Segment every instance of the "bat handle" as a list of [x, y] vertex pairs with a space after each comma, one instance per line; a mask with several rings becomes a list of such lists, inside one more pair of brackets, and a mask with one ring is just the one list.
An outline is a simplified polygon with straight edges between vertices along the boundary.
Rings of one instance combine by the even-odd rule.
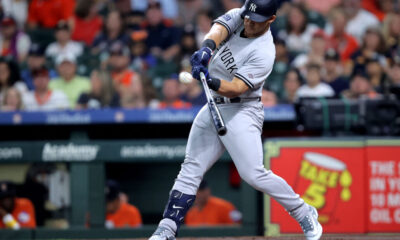
[[204, 81], [206, 80], [205, 75], [203, 72], [200, 72], [200, 76], [201, 80], [205, 80]]
[[220, 112], [212, 96], [209, 88], [207, 84], [205, 74], [202, 72], [200, 72], [200, 78], [204, 88], [209, 107], [210, 112], [214, 123], [214, 125], [217, 131], [218, 135], [222, 136], [226, 134], [227, 130], [227, 129], [223, 120]]

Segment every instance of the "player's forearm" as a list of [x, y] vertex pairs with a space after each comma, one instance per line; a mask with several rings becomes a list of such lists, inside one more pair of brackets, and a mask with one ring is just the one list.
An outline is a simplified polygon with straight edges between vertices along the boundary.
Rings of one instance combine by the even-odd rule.
[[234, 98], [239, 96], [245, 92], [248, 88], [246, 85], [241, 83], [241, 81], [234, 81], [230, 82], [225, 80], [220, 80], [220, 84], [219, 88], [217, 92], [221, 95], [230, 98]]
[[210, 39], [214, 41], [217, 48], [220, 44], [220, 43], [226, 39], [228, 35], [228, 33], [227, 29], [223, 26], [221, 24], [215, 23], [210, 30], [206, 35], [204, 39], [205, 40]]

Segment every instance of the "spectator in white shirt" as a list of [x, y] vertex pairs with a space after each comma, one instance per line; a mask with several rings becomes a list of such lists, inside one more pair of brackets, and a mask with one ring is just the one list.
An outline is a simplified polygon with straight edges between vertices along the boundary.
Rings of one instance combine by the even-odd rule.
[[69, 106], [69, 102], [67, 96], [62, 92], [58, 90], [50, 90], [48, 86], [50, 79], [49, 75], [49, 71], [44, 67], [34, 70], [32, 74], [33, 76], [33, 83], [35, 87], [35, 90], [29, 92], [24, 95], [23, 99], [24, 105], [26, 110], [31, 111], [41, 111], [58, 110], [67, 109]]
[[2, 5], [4, 14], [13, 18], [14, 18], [17, 23], [19, 29], [24, 29], [27, 20], [28, 10], [29, 1], [27, 0], [1, 0], [0, 5]]
[[56, 26], [55, 30], [55, 34], [56, 42], [51, 43], [47, 48], [45, 53], [47, 57], [50, 57], [54, 59], [58, 56], [60, 55], [71, 54], [75, 56], [75, 58], [79, 57], [83, 52], [83, 47], [81, 43], [71, 40], [71, 32], [68, 23], [64, 20], [60, 20]]
[[335, 94], [334, 90], [327, 84], [322, 82], [321, 71], [321, 67], [317, 64], [311, 63], [307, 65], [307, 69], [306, 84], [302, 86], [297, 90], [296, 95], [296, 99], [300, 98], [309, 97], [333, 97]]

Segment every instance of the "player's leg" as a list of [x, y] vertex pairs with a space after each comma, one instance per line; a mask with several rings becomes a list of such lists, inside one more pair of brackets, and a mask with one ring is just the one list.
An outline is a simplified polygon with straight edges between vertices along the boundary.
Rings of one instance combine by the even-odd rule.
[[[284, 179], [276, 175], [271, 170], [266, 170], [263, 164], [263, 150], [261, 138], [262, 120], [262, 115], [253, 108], [243, 109], [236, 112], [235, 115], [227, 125], [228, 131], [226, 135], [220, 138], [233, 160], [241, 177], [254, 188], [267, 194], [273, 198], [278, 202], [299, 222], [302, 227], [306, 228], [305, 233], [309, 231], [310, 227], [314, 227], [314, 233], [308, 232], [312, 239], [319, 239], [311, 237], [320, 235], [319, 231], [321, 231], [319, 223], [315, 222], [316, 218], [312, 216], [316, 213], [315, 209], [306, 204], [293, 190]], [[314, 220], [314, 225], [309, 226], [307, 219]]]
[[199, 113], [194, 121], [190, 132], [186, 149], [185, 159], [181, 166], [181, 168], [174, 185], [171, 190], [169, 199], [164, 211], [162, 220], [160, 221], [159, 226], [150, 239], [151, 240], [157, 240], [174, 239], [179, 227], [182, 222], [187, 211], [194, 202], [198, 187], [205, 173], [215, 162], [225, 150], [220, 139], [219, 139], [215, 129], [210, 120], [209, 110], [205, 106]]

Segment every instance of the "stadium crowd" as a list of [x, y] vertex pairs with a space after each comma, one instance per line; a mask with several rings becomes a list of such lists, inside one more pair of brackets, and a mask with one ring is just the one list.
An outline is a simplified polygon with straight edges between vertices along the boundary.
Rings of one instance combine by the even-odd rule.
[[[205, 97], [201, 86], [197, 81], [187, 84], [180, 83], [177, 78], [180, 71], [191, 71], [189, 59], [211, 27], [213, 19], [230, 9], [243, 6], [242, 0], [71, 0], [1, 0], [0, 4], [0, 111], [81, 109], [116, 108], [188, 108], [205, 103]], [[396, 91], [400, 85], [400, 2], [396, 0], [282, 0], [277, 20], [271, 30], [275, 38], [276, 48], [275, 66], [264, 87], [263, 102], [265, 106], [273, 106], [280, 103], [293, 103], [303, 97], [328, 97], [353, 99], [364, 98], [378, 98]]]

